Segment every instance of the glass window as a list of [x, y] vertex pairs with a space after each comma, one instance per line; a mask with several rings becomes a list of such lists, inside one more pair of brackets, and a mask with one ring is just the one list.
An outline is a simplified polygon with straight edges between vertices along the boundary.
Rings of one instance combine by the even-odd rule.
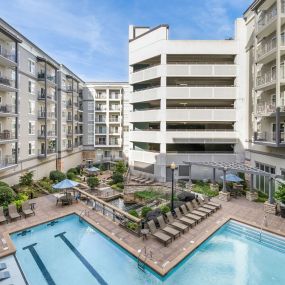
[[35, 62], [32, 60], [30, 58], [28, 64], [29, 68], [29, 72], [33, 74], [35, 74]]

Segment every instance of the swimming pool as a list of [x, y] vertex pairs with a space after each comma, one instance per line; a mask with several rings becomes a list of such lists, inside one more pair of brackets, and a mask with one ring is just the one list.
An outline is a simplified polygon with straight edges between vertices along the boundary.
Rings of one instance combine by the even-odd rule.
[[241, 285], [266, 285], [285, 284], [284, 264], [285, 260], [285, 240], [277, 236], [266, 233], [262, 234], [261, 243], [258, 230], [233, 221], [228, 222], [223, 226], [163, 278], [149, 269], [144, 272], [138, 269], [136, 259], [100, 232], [84, 221], [80, 222], [78, 215], [70, 215], [50, 223], [37, 226], [22, 232], [12, 234], [11, 237], [17, 249], [16, 256], [30, 285], [80, 285], [98, 284], [121, 285], [163, 284], [168, 285], [209, 285], [213, 284], [226, 285], [232, 284]]

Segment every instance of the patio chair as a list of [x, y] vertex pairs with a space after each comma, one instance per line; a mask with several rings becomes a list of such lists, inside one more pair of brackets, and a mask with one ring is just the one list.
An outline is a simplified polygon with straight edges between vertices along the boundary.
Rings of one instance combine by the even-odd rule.
[[183, 216], [182, 213], [181, 213], [179, 208], [176, 208], [174, 209], [177, 219], [184, 224], [185, 224], [191, 227], [195, 226], [197, 222], [196, 220]]
[[188, 218], [190, 218], [194, 220], [198, 223], [202, 221], [203, 218], [205, 218], [205, 216], [197, 215], [199, 214], [195, 213], [188, 208], [188, 210], [185, 205], [183, 205], [179, 208], [181, 208], [183, 214]]
[[149, 185], [155, 182], [154, 178], [150, 179], [144, 183], [147, 185]]
[[209, 215], [215, 212], [215, 209], [208, 209], [204, 207], [199, 204], [198, 203], [196, 199], [193, 199], [192, 202], [192, 204], [195, 210], [197, 210], [207, 213]]
[[215, 206], [211, 205], [210, 205], [203, 200], [202, 199], [202, 198], [198, 196], [197, 200], [198, 200], [199, 205], [205, 208], [210, 209], [214, 211], [217, 211], [219, 208]]
[[25, 218], [30, 215], [35, 215], [35, 212], [32, 210], [30, 205], [28, 201], [25, 201], [22, 205], [22, 211], [24, 215]]
[[219, 203], [211, 202], [209, 197], [208, 196], [204, 196], [204, 199], [207, 204], [210, 205], [220, 208], [223, 206]]
[[202, 207], [200, 206], [199, 205], [196, 200], [197, 199], [195, 199], [190, 202], [192, 203], [194, 210], [195, 210], [205, 213], [209, 216], [211, 214], [212, 214], [213, 211]]
[[159, 224], [160, 229], [170, 235], [174, 237], [174, 239], [180, 236], [181, 235], [180, 231], [177, 230], [171, 227], [166, 224], [162, 215], [157, 217], [157, 220]]
[[6, 263], [0, 263], [0, 271], [5, 270], [3, 269], [7, 269], [7, 267]]
[[3, 271], [5, 272], [0, 272], [0, 281], [7, 279], [11, 277], [9, 272], [7, 271]]
[[4, 222], [8, 223], [8, 221], [5, 215], [4, 216], [4, 211], [2, 205], [0, 208], [0, 223], [2, 223]]
[[153, 220], [152, 220], [147, 223], [151, 234], [153, 236], [156, 238], [166, 246], [170, 243], [172, 242], [172, 237], [157, 229]]
[[176, 221], [173, 216], [171, 212], [167, 212], [166, 214], [167, 220], [169, 225], [183, 232], [184, 234], [188, 229], [189, 231], [189, 226], [180, 222]]
[[18, 212], [15, 204], [12, 204], [8, 205], [8, 211], [10, 220], [13, 220], [19, 218], [21, 219], [21, 215]]

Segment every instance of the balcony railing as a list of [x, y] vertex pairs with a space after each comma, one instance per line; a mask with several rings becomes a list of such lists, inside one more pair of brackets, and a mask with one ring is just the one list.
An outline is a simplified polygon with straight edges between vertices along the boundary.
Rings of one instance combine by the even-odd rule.
[[40, 138], [44, 138], [45, 136], [46, 135], [48, 136], [46, 137], [51, 137], [56, 136], [56, 132], [52, 130], [48, 130], [46, 134], [45, 134], [45, 131], [39, 130], [38, 133], [38, 137]]
[[[53, 82], [51, 83], [55, 83], [55, 76], [48, 74], [47, 73], [47, 77], [46, 77], [48, 81]], [[44, 80], [45, 78], [45, 74], [44, 72], [40, 72], [39, 74], [38, 72], [38, 79], [40, 80]]]
[[270, 73], [272, 72], [268, 72], [266, 73], [261, 75], [257, 77], [256, 81], [256, 85], [257, 87], [267, 84], [273, 83], [276, 79], [276, 72]]
[[106, 107], [104, 107], [96, 106], [95, 109], [97, 111], [106, 111]]
[[106, 118], [103, 119], [95, 118], [95, 122], [105, 123], [106, 122]]
[[67, 119], [67, 121], [70, 121], [68, 122], [72, 121], [72, 117], [70, 116], [68, 116]]
[[0, 51], [0, 55], [8, 59], [9, 60], [13, 61], [14, 63], [16, 60], [16, 55], [14, 53], [10, 53], [5, 49], [1, 48]]
[[15, 105], [0, 105], [0, 113], [15, 113]]
[[[255, 132], [254, 135], [254, 141], [265, 142], [276, 143], [276, 132]], [[283, 131], [281, 131], [280, 134], [280, 142], [285, 142], [285, 132]]]
[[274, 21], [277, 17], [277, 7], [275, 6], [268, 11], [262, 16], [259, 18], [258, 23], [258, 31], [260, 31], [269, 24]]
[[119, 118], [109, 118], [109, 122], [119, 122]]
[[3, 130], [0, 134], [0, 140], [9, 140], [16, 139], [16, 135], [14, 131], [7, 130]]
[[98, 145], [106, 145], [106, 141], [96, 141], [95, 144]]
[[[47, 155], [56, 153], [56, 149], [54, 148], [48, 148], [47, 151]], [[42, 149], [38, 150], [38, 155], [41, 156], [45, 156], [46, 152], [45, 154], [45, 149]]]
[[272, 104], [259, 104], [258, 106], [257, 104], [257, 109], [256, 111], [258, 115], [263, 116], [267, 116], [271, 114], [276, 112], [276, 106]]
[[267, 42], [268, 43], [261, 43], [257, 50], [257, 57], [259, 58], [263, 56], [276, 48], [277, 44], [276, 43], [276, 38], [275, 40]]
[[119, 96], [119, 94], [110, 94], [109, 97], [110, 100], [116, 100], [120, 99]]
[[4, 157], [5, 158], [0, 159], [0, 169], [3, 168], [8, 167], [8, 166], [16, 164], [16, 161], [15, 156], [11, 155], [8, 155]]
[[15, 88], [15, 80], [12, 80], [6, 77], [4, 77], [0, 76], [0, 84], [2, 84], [10, 87]]
[[106, 94], [102, 94], [100, 95], [96, 94], [95, 97], [95, 99], [106, 99], [107, 98]]
[[56, 118], [55, 113], [56, 112], [46, 112], [48, 113], [41, 111], [39, 111], [38, 114], [38, 118], [41, 119], [46, 119], [44, 118], [50, 119], [54, 119]]
[[54, 93], [49, 93], [48, 92], [47, 97], [45, 93], [46, 92], [38, 91], [38, 99], [41, 100], [45, 100], [46, 98], [51, 100], [55, 100], [56, 96], [56, 94]]

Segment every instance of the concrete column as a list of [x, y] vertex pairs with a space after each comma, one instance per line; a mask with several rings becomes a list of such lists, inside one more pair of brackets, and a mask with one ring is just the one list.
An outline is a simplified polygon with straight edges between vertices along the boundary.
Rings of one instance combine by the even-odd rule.
[[213, 168], [213, 175], [212, 180], [212, 184], [216, 184], [216, 170], [217, 169]]
[[250, 185], [250, 191], [253, 192], [253, 184], [254, 176], [255, 175], [251, 174]]
[[191, 169], [191, 165], [189, 165], [189, 183], [190, 187], [192, 184], [192, 180]]
[[226, 169], [223, 169], [223, 187], [222, 191], [225, 192], [227, 192], [226, 187]]
[[273, 195], [273, 187], [274, 187], [273, 183], [273, 179], [271, 176], [269, 179], [269, 197], [268, 201], [270, 204], [274, 204], [275, 201]]

